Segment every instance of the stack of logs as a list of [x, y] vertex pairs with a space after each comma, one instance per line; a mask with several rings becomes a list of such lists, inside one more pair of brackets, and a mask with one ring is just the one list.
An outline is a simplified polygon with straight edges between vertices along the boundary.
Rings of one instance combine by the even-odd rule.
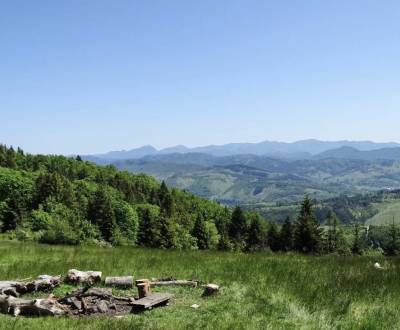
[[[164, 279], [139, 279], [135, 281], [136, 286], [138, 290], [138, 298], [130, 297], [123, 297], [113, 296], [111, 288], [95, 288], [91, 286], [101, 282], [103, 273], [95, 271], [81, 271], [74, 269], [70, 269], [65, 279], [66, 283], [84, 285], [85, 288], [77, 290], [61, 298], [57, 298], [50, 294], [47, 298], [29, 300], [20, 298], [22, 294], [37, 292], [50, 292], [61, 283], [61, 276], [40, 275], [36, 280], [26, 282], [25, 280], [17, 281], [0, 281], [0, 312], [13, 315], [40, 316], [48, 316], [69, 315], [73, 316], [101, 314], [112, 315], [123, 315], [132, 312], [135, 306], [140, 306], [143, 299], [143, 306], [147, 306], [153, 297], [155, 301], [168, 301], [172, 295], [165, 294], [165, 297], [160, 297], [161, 294], [151, 294], [151, 287], [158, 286], [162, 286], [179, 285], [197, 287], [199, 281], [187, 280], [178, 280], [170, 278]], [[121, 277], [107, 277], [104, 283], [106, 286], [124, 289], [133, 289], [134, 281], [132, 276], [123, 276]], [[203, 297], [214, 295], [219, 292], [219, 287], [214, 284], [208, 284], [203, 286], [204, 288]]]

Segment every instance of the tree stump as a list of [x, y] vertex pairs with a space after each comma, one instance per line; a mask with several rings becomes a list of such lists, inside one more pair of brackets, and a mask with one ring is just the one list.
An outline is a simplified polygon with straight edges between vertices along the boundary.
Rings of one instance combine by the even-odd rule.
[[105, 281], [105, 285], [107, 286], [111, 286], [121, 288], [132, 288], [133, 286], [133, 276], [124, 276], [120, 277], [106, 277]]
[[148, 279], [139, 279], [141, 280], [136, 280], [136, 285], [138, 289], [138, 294], [140, 299], [146, 297], [151, 293], [150, 282]]
[[92, 285], [97, 282], [101, 282], [102, 272], [96, 271], [81, 271], [74, 269], [72, 269], [68, 271], [67, 277], [67, 281], [71, 283], [76, 284], [78, 283]]
[[202, 295], [204, 297], [212, 296], [217, 294], [219, 291], [219, 286], [215, 284], [208, 284], [204, 286], [204, 291]]

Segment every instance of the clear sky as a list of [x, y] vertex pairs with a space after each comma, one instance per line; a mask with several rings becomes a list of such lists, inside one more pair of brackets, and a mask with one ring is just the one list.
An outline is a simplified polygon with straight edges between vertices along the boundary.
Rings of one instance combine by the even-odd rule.
[[92, 153], [131, 148], [150, 143], [158, 148], [180, 144], [191, 146], [232, 142], [255, 142], [263, 140], [291, 141], [305, 138], [334, 139], [368, 139], [378, 141], [400, 141], [400, 0], [338, 0], [334, 1], [292, 0], [179, 0], [64, 0], [0, 0], [0, 142], [22, 147], [29, 152], [58, 153]]

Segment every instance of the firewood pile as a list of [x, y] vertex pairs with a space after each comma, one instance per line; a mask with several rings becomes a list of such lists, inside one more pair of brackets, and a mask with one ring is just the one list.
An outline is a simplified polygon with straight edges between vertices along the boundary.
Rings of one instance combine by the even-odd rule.
[[[135, 281], [132, 276], [108, 277], [102, 282], [102, 272], [92, 271], [81, 271], [71, 268], [62, 282], [62, 276], [41, 275], [35, 280], [0, 281], [0, 313], [9, 314], [15, 316], [21, 315], [26, 316], [89, 316], [100, 315], [119, 316], [151, 309], [155, 307], [168, 305], [173, 295], [168, 293], [152, 293], [151, 288], [157, 286], [169, 286], [173, 285], [199, 287], [199, 282], [192, 280], [179, 280], [171, 278], [157, 279], [139, 279]], [[59, 286], [63, 282], [83, 286], [84, 288], [77, 289], [63, 297], [56, 297], [51, 293], [54, 288]], [[138, 291], [138, 296], [113, 296], [112, 287], [124, 290], [133, 288], [135, 283]], [[201, 285], [204, 289], [203, 297], [211, 296], [217, 294], [220, 286], [214, 284]], [[23, 299], [22, 295], [37, 292], [47, 292], [51, 294], [46, 298], [38, 299]], [[108, 287], [93, 287], [98, 284]]]

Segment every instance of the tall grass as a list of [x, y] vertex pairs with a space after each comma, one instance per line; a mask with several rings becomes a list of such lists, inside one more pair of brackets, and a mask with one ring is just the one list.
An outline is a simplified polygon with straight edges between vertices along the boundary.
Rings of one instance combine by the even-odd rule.
[[[219, 252], [187, 252], [154, 250], [146, 249], [51, 246], [23, 243], [0, 241], [0, 279], [25, 278], [42, 274], [64, 274], [71, 268], [103, 271], [103, 275], [122, 275], [131, 274], [137, 277], [172, 277], [188, 279], [194, 278], [206, 282], [214, 282], [221, 285], [221, 292], [218, 297], [206, 299], [201, 298], [201, 288], [163, 288], [162, 290], [174, 293], [175, 297], [169, 307], [156, 309], [137, 315], [130, 315], [120, 319], [92, 318], [71, 319], [67, 318], [16, 318], [0, 315], [0, 328], [11, 329], [185, 329], [400, 329], [400, 285], [399, 270], [400, 258], [386, 259], [382, 257], [354, 257], [279, 255], [260, 253], [250, 255]], [[384, 265], [385, 271], [376, 270], [373, 265], [377, 261]], [[194, 303], [200, 304], [200, 309], [189, 308]]]

